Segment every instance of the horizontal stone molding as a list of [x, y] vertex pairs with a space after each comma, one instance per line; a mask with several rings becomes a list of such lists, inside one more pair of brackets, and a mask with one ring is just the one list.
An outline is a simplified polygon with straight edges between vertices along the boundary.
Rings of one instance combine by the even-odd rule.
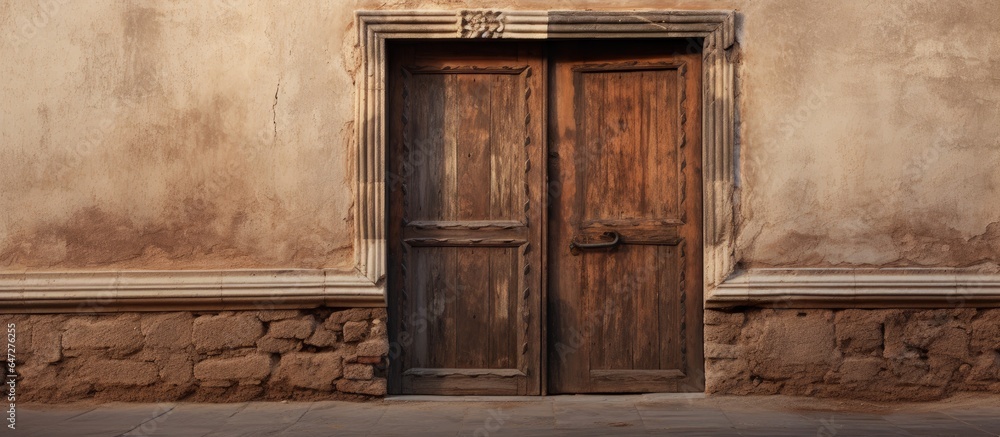
[[9, 313], [154, 311], [213, 309], [217, 310], [305, 308], [322, 306], [341, 307], [379, 307], [385, 305], [384, 288], [359, 274], [326, 269], [276, 270], [161, 271], [79, 272], [33, 272], [0, 274], [0, 313]]
[[706, 308], [721, 308], [747, 306], [791, 308], [933, 308], [1000, 307], [1000, 274], [948, 268], [935, 269], [903, 268], [869, 269], [826, 268], [822, 269], [751, 269], [738, 272], [707, 293]]

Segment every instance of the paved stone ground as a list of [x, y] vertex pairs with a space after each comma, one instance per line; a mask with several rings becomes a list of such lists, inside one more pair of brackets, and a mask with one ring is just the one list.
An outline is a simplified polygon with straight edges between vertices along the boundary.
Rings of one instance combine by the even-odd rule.
[[630, 395], [626, 396], [565, 396], [538, 398], [442, 398], [408, 397], [363, 403], [333, 402], [210, 404], [189, 403], [19, 406], [16, 431], [3, 428], [0, 436], [172, 436], [197, 437], [250, 436], [596, 436], [669, 435], [694, 436], [1000, 436], [1000, 396], [965, 395], [934, 403], [885, 404], [787, 397], [715, 397], [672, 395]]

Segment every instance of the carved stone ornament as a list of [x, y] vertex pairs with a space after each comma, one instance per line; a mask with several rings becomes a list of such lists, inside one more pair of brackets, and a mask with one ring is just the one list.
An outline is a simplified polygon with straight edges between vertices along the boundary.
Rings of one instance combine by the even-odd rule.
[[497, 38], [501, 37], [504, 27], [504, 18], [502, 12], [496, 11], [463, 11], [461, 15], [461, 20], [459, 28], [460, 35], [465, 38]]

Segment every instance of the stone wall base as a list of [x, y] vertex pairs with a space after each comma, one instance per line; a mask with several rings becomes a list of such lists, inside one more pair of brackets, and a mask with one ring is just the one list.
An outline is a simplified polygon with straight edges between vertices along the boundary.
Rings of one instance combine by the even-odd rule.
[[253, 400], [310, 400], [364, 398], [384, 395], [386, 391], [385, 365], [388, 348], [385, 309], [344, 309], [323, 308], [312, 310], [284, 310], [211, 312], [128, 313], [103, 315], [1, 315], [4, 325], [16, 323], [17, 364], [19, 401], [53, 403], [94, 399], [104, 401], [166, 401], [235, 402]]
[[984, 391], [1000, 393], [1000, 309], [892, 310], [831, 310], [748, 309], [735, 312], [706, 311], [705, 341], [707, 392], [718, 394], [776, 394], [858, 398], [876, 400], [927, 400], [938, 399], [959, 391]]
[[[310, 310], [138, 313], [94, 315], [3, 315], [2, 322], [16, 324], [18, 388], [20, 402], [60, 403], [91, 399], [106, 401], [165, 401], [234, 402], [264, 400], [364, 399], [386, 395], [385, 367], [389, 348], [384, 309], [320, 309]], [[964, 391], [1000, 392], [1000, 309], [894, 310], [857, 310], [742, 309], [734, 312], [705, 311], [706, 391], [711, 394], [777, 394], [886, 400], [933, 400]]]

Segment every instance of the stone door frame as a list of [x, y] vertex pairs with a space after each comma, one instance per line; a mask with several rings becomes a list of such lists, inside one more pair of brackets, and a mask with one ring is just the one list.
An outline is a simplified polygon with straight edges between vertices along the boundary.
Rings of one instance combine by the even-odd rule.
[[704, 239], [705, 243], [704, 268], [706, 291], [720, 284], [734, 271], [734, 225], [736, 100], [735, 89], [735, 12], [730, 10], [609, 11], [533, 11], [463, 10], [456, 11], [357, 11], [358, 34], [362, 63], [358, 85], [356, 175], [356, 225], [355, 258], [357, 270], [377, 286], [383, 285], [386, 270], [385, 194], [386, 182], [385, 156], [386, 144], [386, 43], [390, 40], [464, 40], [512, 39], [531, 40], [651, 38], [685, 39], [704, 57], [703, 96]]

